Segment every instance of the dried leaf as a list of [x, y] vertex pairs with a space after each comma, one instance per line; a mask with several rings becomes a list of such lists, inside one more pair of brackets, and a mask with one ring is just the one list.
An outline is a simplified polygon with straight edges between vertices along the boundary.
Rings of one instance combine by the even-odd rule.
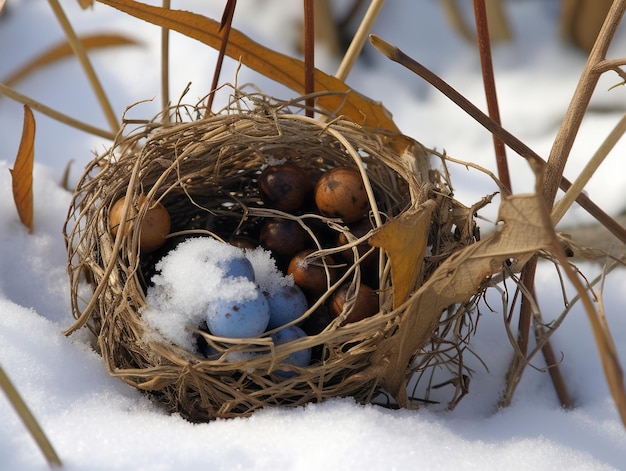
[[93, 6], [94, 0], [78, 0], [78, 2], [81, 7], [81, 8], [85, 9], [90, 7]]
[[[17, 82], [21, 80], [38, 69], [67, 57], [73, 56], [72, 48], [68, 42], [62, 42], [55, 45], [36, 57], [4, 79], [3, 82], [6, 86], [12, 86]], [[82, 37], [80, 40], [86, 50], [101, 48], [139, 44], [135, 40], [116, 34], [96, 34]]]
[[390, 258], [393, 287], [393, 305], [394, 309], [401, 305], [416, 287], [421, 275], [421, 269], [427, 245], [432, 213], [435, 206], [433, 201], [429, 200], [416, 210], [411, 212], [407, 212], [396, 218], [392, 219], [370, 237], [369, 242], [373, 246], [383, 248]]
[[393, 395], [401, 406], [407, 406], [406, 387], [406, 369], [411, 357], [428, 343], [443, 310], [452, 305], [466, 303], [476, 294], [490, 277], [502, 270], [503, 263], [512, 263], [514, 269], [518, 269], [534, 254], [539, 250], [551, 246], [552, 228], [546, 228], [542, 214], [545, 210], [545, 204], [540, 195], [533, 194], [503, 197], [498, 218], [502, 223], [496, 232], [481, 241], [469, 246], [450, 256], [416, 292], [408, 301], [410, 304], [401, 321], [398, 335], [402, 336], [400, 341], [392, 340], [381, 343], [373, 363], [385, 365], [384, 385], [387, 391]]
[[35, 124], [33, 113], [28, 105], [24, 105], [24, 119], [22, 136], [15, 162], [14, 168], [10, 170], [12, 177], [13, 196], [20, 219], [25, 226], [29, 229], [30, 234], [33, 230], [33, 193], [32, 189], [33, 181], [34, 150]]
[[[389, 113], [380, 102], [376, 102], [353, 90], [342, 81], [315, 69], [315, 92], [341, 92], [330, 95], [321, 95], [317, 100], [318, 106], [331, 112], [344, 115], [367, 127], [380, 128], [397, 132], [398, 130]], [[258, 44], [237, 30], [231, 29], [226, 55], [240, 61], [247, 66], [301, 94], [304, 93], [304, 62], [277, 52]], [[219, 22], [188, 11], [166, 9], [129, 0], [97, 0], [100, 2], [156, 25], [176, 31], [218, 50], [222, 40]], [[407, 147], [408, 141], [399, 137], [391, 143], [399, 152]]]

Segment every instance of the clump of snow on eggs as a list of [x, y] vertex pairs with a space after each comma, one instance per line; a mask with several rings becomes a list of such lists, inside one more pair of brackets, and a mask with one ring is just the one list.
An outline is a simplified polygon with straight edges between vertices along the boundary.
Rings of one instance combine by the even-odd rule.
[[144, 321], [165, 339], [192, 352], [197, 348], [193, 333], [187, 327], [198, 328], [206, 322], [209, 332], [220, 337], [240, 338], [257, 337], [269, 329], [275, 329], [300, 317], [308, 308], [305, 296], [295, 284], [292, 276], [281, 274], [270, 252], [262, 248], [244, 250], [209, 237], [195, 237], [182, 242], [159, 261], [146, 297], [147, 305], [141, 312]]

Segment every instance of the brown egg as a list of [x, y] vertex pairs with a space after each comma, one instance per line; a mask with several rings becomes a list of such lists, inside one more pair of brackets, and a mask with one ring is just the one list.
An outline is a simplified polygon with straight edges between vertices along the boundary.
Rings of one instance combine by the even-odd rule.
[[259, 242], [261, 246], [278, 254], [291, 256], [305, 248], [308, 241], [308, 235], [298, 222], [290, 219], [276, 218], [267, 218], [260, 229]]
[[324, 260], [328, 266], [328, 277], [322, 261], [318, 259], [308, 260], [305, 261], [305, 257], [314, 252], [314, 249], [305, 249], [294, 256], [290, 262], [287, 270], [287, 274], [291, 274], [294, 278], [295, 283], [306, 293], [313, 296], [319, 296], [326, 291], [329, 283], [332, 284], [336, 279], [336, 269], [332, 266], [336, 263], [331, 256], [325, 256]]
[[247, 236], [241, 235], [236, 235], [229, 238], [227, 242], [231, 245], [238, 247], [242, 249], [253, 249], [257, 247], [258, 243], [252, 238]]
[[[171, 228], [171, 221], [169, 213], [163, 204], [156, 202], [151, 205], [141, 222], [139, 239], [140, 251], [147, 253], [155, 251], [163, 245]], [[109, 215], [109, 225], [111, 233], [114, 238], [117, 234], [123, 216], [123, 208], [125, 201], [125, 196], [114, 202]], [[145, 195], [140, 195], [136, 204], [130, 205], [124, 232], [124, 236], [127, 236], [139, 211], [137, 210], [145, 204], [146, 200]]]
[[316, 335], [323, 331], [330, 323], [332, 319], [329, 311], [327, 306], [323, 305], [319, 307], [307, 317], [301, 325], [301, 327], [309, 336]]
[[[360, 284], [351, 310], [342, 324], [353, 323], [374, 315], [379, 311], [379, 303], [378, 294], [368, 286], [364, 284]], [[350, 290], [351, 283], [345, 283], [339, 287], [331, 297], [329, 305], [330, 312], [335, 318], [340, 316], [343, 312], [344, 306], [348, 300], [352, 300], [356, 294]]]
[[[361, 277], [361, 281], [367, 285], [374, 288], [378, 287], [378, 281], [379, 253], [380, 249], [376, 249], [360, 261], [360, 265]], [[357, 238], [363, 237], [373, 228], [368, 218], [364, 218], [354, 223], [349, 225], [349, 230], [352, 235]], [[366, 240], [355, 247], [360, 258], [373, 248]], [[342, 257], [350, 264], [354, 263], [354, 248], [349, 248], [340, 253]], [[344, 232], [338, 232], [336, 236], [336, 245], [341, 246], [348, 243], [348, 238]]]
[[346, 223], [352, 223], [364, 217], [368, 212], [370, 207], [367, 193], [360, 172], [356, 169], [349, 167], [337, 167], [328, 171], [321, 176], [315, 188], [315, 203], [319, 211], [325, 216], [341, 218]]
[[270, 207], [287, 212], [292, 212], [301, 207], [310, 186], [309, 175], [297, 164], [290, 162], [279, 165], [272, 165], [265, 168], [260, 175], [258, 179], [258, 183], [262, 198]]
[[[354, 223], [349, 226], [349, 232], [356, 238], [360, 238], [366, 235], [373, 228], [368, 218], [363, 218]], [[363, 255], [372, 248], [366, 241], [357, 245], [356, 249], [359, 257]], [[354, 262], [354, 252], [352, 247], [341, 252], [342, 258], [343, 256], [347, 262]], [[337, 236], [337, 245], [340, 246], [348, 244], [348, 238], [344, 232], [339, 232]], [[375, 253], [373, 253], [366, 259], [369, 259]]]

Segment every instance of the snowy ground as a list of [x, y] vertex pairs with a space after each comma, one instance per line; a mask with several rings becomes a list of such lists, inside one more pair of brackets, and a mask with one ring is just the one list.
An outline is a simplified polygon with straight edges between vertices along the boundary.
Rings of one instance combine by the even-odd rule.
[[[70, 181], [77, 180], [83, 166], [110, 143], [37, 115], [35, 186], [35, 232], [30, 236], [20, 224], [13, 206], [9, 171], [18, 146], [22, 120], [22, 106], [0, 96], [0, 362], [38, 418], [68, 470], [285, 469], [620, 469], [626, 466], [626, 434], [610, 397], [584, 312], [575, 308], [553, 339], [554, 349], [563, 354], [562, 370], [578, 407], [570, 411], [560, 410], [548, 375], [528, 367], [510, 408], [495, 409], [510, 353], [496, 294], [491, 301], [497, 312], [484, 311], [472, 348], [489, 368], [475, 361], [470, 395], [453, 412], [388, 410], [342, 398], [291, 410], [274, 409], [257, 412], [251, 418], [192, 425], [178, 417], [165, 415], [134, 390], [107, 375], [85, 332], [66, 338], [60, 332], [71, 323], [65, 253], [61, 232], [71, 195], [57, 185], [69, 160], [74, 160]], [[557, 1], [509, 2], [516, 42], [495, 47], [494, 57], [503, 124], [542, 156], [547, 155], [584, 63], [584, 56], [558, 42]], [[384, 103], [403, 131], [429, 146], [494, 169], [490, 136], [452, 104], [399, 65], [390, 63], [371, 49], [347, 80], [358, 90]], [[404, 1], [386, 4], [373, 31], [443, 76], [477, 105], [484, 105], [480, 68], [475, 51], [450, 31], [436, 1]], [[93, 11], [82, 11], [71, 1], [63, 4], [79, 32], [119, 31], [141, 40], [142, 46], [93, 53], [93, 60], [119, 115], [130, 103], [159, 96], [158, 30], [98, 4]], [[0, 78], [63, 36], [46, 2], [9, 0], [7, 13], [0, 20]], [[17, 89], [50, 106], [104, 128], [106, 124], [76, 61], [63, 61], [29, 77]], [[240, 0], [234, 25], [265, 44], [291, 54], [299, 2]], [[565, 174], [572, 178], [625, 111], [626, 99], [623, 89], [607, 90], [619, 80], [613, 75], [602, 79]], [[210, 83], [215, 53], [192, 41], [173, 35], [171, 95], [177, 97], [191, 80], [193, 98], [204, 96]], [[45, 470], [45, 461], [6, 400], [0, 399], [0, 467], [5, 470]], [[587, 188], [588, 195], [610, 213], [616, 215], [624, 208], [624, 172], [621, 143]], [[621, 314], [626, 295], [626, 275], [615, 271], [605, 283], [604, 298], [609, 321], [622, 362], [626, 357], [626, 319]], [[541, 265], [537, 282], [541, 307], [548, 319], [562, 311], [560, 289], [553, 268]], [[472, 172], [457, 170], [453, 176], [458, 198], [469, 204], [492, 190], [488, 181]], [[524, 162], [510, 153], [515, 192], [528, 191], [534, 185]], [[287, 99], [292, 93], [243, 68], [238, 82], [252, 81], [267, 92]], [[205, 4], [173, 2], [218, 18], [222, 1]], [[159, 108], [158, 98], [132, 111], [136, 116], [151, 117]], [[574, 208], [567, 216], [566, 223], [589, 222], [583, 210]], [[581, 264], [581, 268], [590, 279], [600, 272], [599, 265]], [[611, 56], [626, 55], [623, 31]], [[228, 61], [222, 77], [232, 82], [236, 65]], [[337, 64], [325, 57], [320, 66], [332, 74]], [[538, 357], [532, 365], [542, 367]]]

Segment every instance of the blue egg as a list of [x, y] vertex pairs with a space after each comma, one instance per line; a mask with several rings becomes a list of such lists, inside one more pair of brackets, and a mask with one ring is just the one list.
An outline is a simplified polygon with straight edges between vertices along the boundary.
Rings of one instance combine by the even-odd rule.
[[[289, 326], [275, 333], [271, 337], [276, 345], [301, 338], [307, 335], [299, 326]], [[300, 367], [304, 367], [308, 366], [311, 360], [311, 348], [306, 348], [292, 353], [282, 362], [285, 363]], [[294, 376], [296, 373], [292, 371], [277, 370], [277, 373], [285, 378]]]
[[[269, 352], [269, 350], [265, 351], [244, 351], [236, 350], [225, 354], [225, 360], [229, 362], [234, 362], [247, 361], [255, 357]], [[207, 359], [215, 361], [220, 359], [224, 353], [219, 351], [215, 348], [209, 345], [207, 345], [204, 350], [204, 354]]]
[[241, 338], [258, 337], [266, 330], [269, 320], [270, 315], [268, 302], [262, 292], [257, 288], [254, 298], [245, 301], [223, 300], [218, 300], [210, 304], [206, 314], [206, 321], [210, 332], [215, 336], [231, 338]]
[[301, 289], [296, 285], [290, 286], [282, 286], [271, 295], [266, 294], [270, 312], [270, 320], [268, 325], [268, 329], [273, 329], [286, 324], [300, 317], [308, 309], [308, 305], [306, 297]]
[[241, 256], [225, 260], [221, 260], [217, 262], [217, 266], [223, 271], [224, 278], [231, 277], [243, 277], [253, 282], [255, 281], [255, 274], [253, 266], [249, 259], [242, 254]]
[[204, 349], [204, 354], [207, 359], [212, 360], [218, 360], [221, 355], [221, 353], [215, 348], [210, 345], [207, 344]]
[[247, 361], [265, 353], [266, 352], [248, 351], [234, 351], [226, 354], [226, 361], [231, 362], [238, 362]]

